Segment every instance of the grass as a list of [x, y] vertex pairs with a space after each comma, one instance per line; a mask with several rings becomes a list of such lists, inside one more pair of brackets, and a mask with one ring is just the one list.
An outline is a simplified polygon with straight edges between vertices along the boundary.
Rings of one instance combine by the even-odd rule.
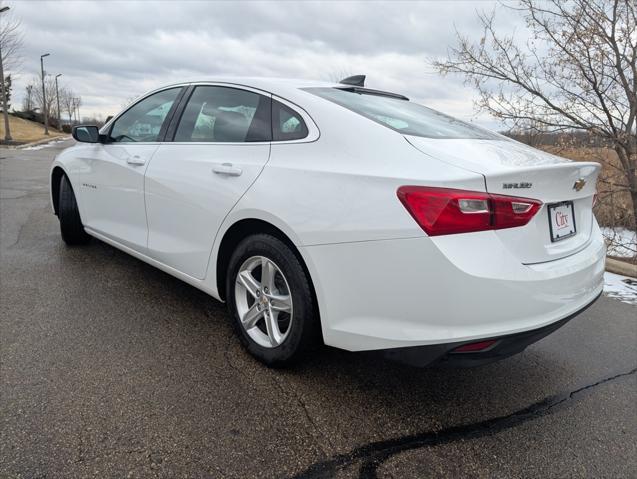
[[[564, 147], [540, 145], [539, 148], [576, 161], [594, 161], [600, 163], [602, 167], [597, 186], [598, 197], [597, 204], [594, 210], [597, 220], [603, 227], [603, 233], [609, 247], [609, 256], [615, 259], [637, 265], [637, 254], [630, 254], [636, 251], [637, 246], [634, 241], [634, 234], [631, 238], [630, 232], [635, 230], [635, 220], [633, 214], [631, 197], [624, 185], [626, 181], [619, 168], [620, 164], [616, 152], [610, 148], [581, 146], [570, 146]], [[622, 251], [623, 255], [613, 255], [614, 251]]]
[[[21, 143], [28, 143], [48, 138], [54, 138], [65, 134], [49, 126], [49, 136], [44, 135], [44, 128], [42, 124], [9, 115], [10, 131], [14, 142]], [[4, 140], [5, 131], [3, 118], [0, 115], [0, 141]]]
[[569, 159], [577, 161], [593, 161], [602, 164], [602, 170], [597, 184], [598, 200], [595, 210], [596, 217], [601, 225], [611, 227], [622, 227], [634, 231], [636, 226], [632, 211], [632, 202], [628, 190], [622, 186], [627, 181], [619, 169], [620, 165], [616, 152], [612, 149], [600, 147], [574, 146], [561, 147], [540, 145], [539, 148]]

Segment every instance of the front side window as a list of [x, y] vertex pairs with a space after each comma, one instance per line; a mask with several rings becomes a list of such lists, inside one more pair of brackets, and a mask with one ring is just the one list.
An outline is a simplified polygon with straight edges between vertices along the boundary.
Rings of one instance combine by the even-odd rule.
[[273, 139], [277, 141], [296, 140], [305, 138], [308, 134], [308, 130], [306, 125], [301, 116], [296, 112], [287, 106], [273, 99], [272, 106], [272, 121]]
[[119, 117], [112, 126], [110, 133], [110, 142], [153, 142], [158, 141], [161, 130], [167, 116], [181, 89], [182, 88], [173, 88], [153, 94], [137, 103]]
[[327, 87], [328, 88], [307, 88], [306, 91], [328, 100], [385, 126], [405, 135], [411, 135], [431, 138], [448, 139], [501, 139], [498, 135], [473, 125], [464, 122], [416, 103], [401, 99], [367, 93]]
[[197, 86], [194, 91], [183, 113], [174, 138], [174, 142], [251, 142], [270, 141], [270, 98], [250, 91], [227, 87], [217, 86]]

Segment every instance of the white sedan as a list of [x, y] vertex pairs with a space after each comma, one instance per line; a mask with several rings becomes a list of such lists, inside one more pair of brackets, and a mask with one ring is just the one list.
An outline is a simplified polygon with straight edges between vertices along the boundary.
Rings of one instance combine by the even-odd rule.
[[351, 351], [379, 350], [386, 356], [412, 364], [479, 364], [514, 354], [554, 330], [592, 303], [601, 293], [606, 248], [592, 211], [600, 165], [564, 160], [427, 108], [401, 95], [365, 88], [363, 75], [336, 84], [294, 80], [232, 79], [175, 84], [147, 93], [101, 128], [80, 125], [72, 132], [78, 143], [56, 157], [51, 168], [51, 198], [66, 244], [82, 244], [94, 236], [228, 303], [240, 339], [252, 355], [270, 366], [290, 364], [321, 343]]

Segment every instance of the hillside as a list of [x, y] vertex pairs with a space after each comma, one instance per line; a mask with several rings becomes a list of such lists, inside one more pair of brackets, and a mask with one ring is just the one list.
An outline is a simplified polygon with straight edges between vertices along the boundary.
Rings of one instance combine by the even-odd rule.
[[[9, 114], [10, 129], [13, 140], [20, 143], [27, 143], [47, 138], [44, 134], [44, 129], [42, 124], [19, 118]], [[4, 124], [4, 120], [0, 114], [0, 141], [4, 140], [5, 131]], [[63, 135], [63, 133], [49, 126], [50, 138]]]

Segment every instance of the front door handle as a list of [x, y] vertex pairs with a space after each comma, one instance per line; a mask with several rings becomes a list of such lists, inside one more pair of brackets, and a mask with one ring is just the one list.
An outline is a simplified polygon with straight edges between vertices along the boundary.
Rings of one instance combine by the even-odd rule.
[[216, 164], [211, 170], [216, 174], [231, 176], [240, 176], [242, 173], [242, 169], [235, 167], [230, 163], [225, 163], [221, 164]]
[[146, 160], [142, 158], [138, 155], [134, 155], [127, 158], [127, 163], [133, 165], [137, 166], [144, 165]]

